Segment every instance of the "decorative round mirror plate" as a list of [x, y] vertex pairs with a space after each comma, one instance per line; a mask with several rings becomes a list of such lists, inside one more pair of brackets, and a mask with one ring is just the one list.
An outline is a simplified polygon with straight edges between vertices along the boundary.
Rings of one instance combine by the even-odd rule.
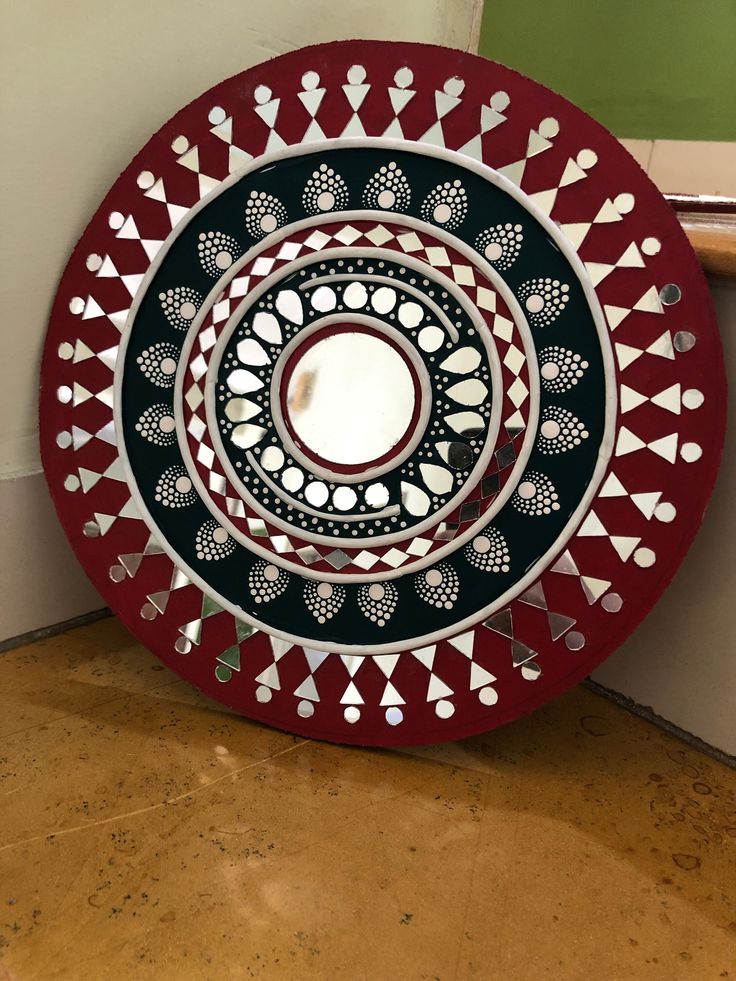
[[318, 46], [284, 55], [217, 85], [167, 122], [117, 180], [82, 237], [61, 280], [46, 341], [41, 398], [43, 460], [57, 510], [77, 555], [110, 606], [137, 637], [179, 674], [243, 715], [311, 737], [367, 744], [430, 742], [486, 730], [529, 711], [581, 679], [629, 634], [664, 590], [697, 530], [715, 478], [723, 438], [725, 385], [719, 339], [704, 278], [673, 213], [636, 163], [609, 133], [565, 100], [505, 67], [459, 52], [412, 44], [355, 41]]

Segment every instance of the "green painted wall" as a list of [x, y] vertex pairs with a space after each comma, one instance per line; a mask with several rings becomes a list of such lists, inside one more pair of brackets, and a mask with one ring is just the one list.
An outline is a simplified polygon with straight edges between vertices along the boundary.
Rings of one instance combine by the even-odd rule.
[[736, 0], [486, 0], [479, 53], [519, 70], [573, 100], [620, 137], [705, 140], [736, 140]]

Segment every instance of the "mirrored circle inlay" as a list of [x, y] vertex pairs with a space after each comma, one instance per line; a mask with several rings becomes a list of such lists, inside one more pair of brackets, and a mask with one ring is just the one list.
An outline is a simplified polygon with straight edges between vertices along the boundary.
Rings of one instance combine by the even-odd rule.
[[381, 338], [355, 329], [322, 338], [302, 352], [298, 350], [293, 357], [298, 359], [287, 382], [285, 413], [295, 433], [309, 450], [330, 463], [346, 465], [366, 464], [386, 455], [400, 442], [410, 426], [415, 410], [415, 387], [413, 377], [407, 363], [398, 350]]

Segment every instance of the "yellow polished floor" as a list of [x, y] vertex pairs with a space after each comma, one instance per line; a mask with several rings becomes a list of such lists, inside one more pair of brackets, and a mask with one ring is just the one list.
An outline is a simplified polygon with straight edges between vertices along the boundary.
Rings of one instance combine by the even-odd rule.
[[111, 618], [0, 656], [0, 978], [85, 981], [137, 979], [339, 979], [343, 981], [498, 981], [736, 978], [736, 774], [591, 692], [579, 688], [515, 725], [463, 742], [404, 752], [348, 749], [297, 739], [230, 715], [174, 677]]

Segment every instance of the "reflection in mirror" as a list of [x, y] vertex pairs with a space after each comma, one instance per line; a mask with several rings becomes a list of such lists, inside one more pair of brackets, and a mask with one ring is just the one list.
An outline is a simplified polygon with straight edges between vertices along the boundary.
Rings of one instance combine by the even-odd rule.
[[241, 449], [248, 449], [260, 441], [266, 433], [266, 430], [262, 427], [247, 423], [235, 427], [232, 431], [231, 438], [232, 442]]
[[447, 469], [434, 464], [422, 463], [419, 467], [422, 477], [429, 490], [438, 495], [444, 495], [450, 492], [453, 486], [454, 479], [452, 474]]
[[313, 481], [307, 487], [305, 491], [305, 497], [310, 504], [316, 507], [321, 507], [327, 502], [329, 495], [329, 491], [326, 485], [320, 481]]
[[387, 487], [382, 483], [375, 483], [368, 487], [365, 494], [365, 500], [368, 505], [373, 508], [381, 508], [386, 506], [389, 501], [389, 492]]
[[285, 469], [281, 476], [282, 483], [286, 490], [294, 493], [300, 489], [304, 481], [304, 473], [298, 468], [293, 466]]
[[382, 457], [401, 441], [411, 422], [415, 407], [414, 381], [406, 361], [396, 349], [381, 338], [370, 333], [346, 331], [325, 337], [305, 349], [289, 378], [286, 396], [288, 418], [296, 435], [309, 450], [330, 463], [346, 465], [364, 464]]
[[228, 419], [233, 422], [246, 422], [250, 419], [258, 415], [262, 411], [261, 406], [249, 400], [241, 398], [233, 398], [226, 404], [225, 413]]
[[429, 496], [420, 488], [412, 484], [406, 482], [402, 482], [401, 487], [401, 494], [402, 506], [411, 514], [417, 516], [422, 516], [427, 514], [430, 508], [431, 502]]
[[471, 448], [466, 444], [455, 441], [456, 442], [440, 442], [436, 444], [437, 451], [445, 462], [453, 469], [462, 470], [470, 466], [473, 458], [473, 454]]
[[459, 412], [447, 416], [445, 422], [457, 433], [468, 438], [472, 438], [482, 433], [485, 428], [485, 422], [483, 418], [480, 414], [473, 412]]
[[273, 446], [268, 446], [262, 453], [260, 459], [260, 463], [265, 470], [272, 471], [278, 471], [283, 465], [285, 460], [283, 451], [279, 447]]

